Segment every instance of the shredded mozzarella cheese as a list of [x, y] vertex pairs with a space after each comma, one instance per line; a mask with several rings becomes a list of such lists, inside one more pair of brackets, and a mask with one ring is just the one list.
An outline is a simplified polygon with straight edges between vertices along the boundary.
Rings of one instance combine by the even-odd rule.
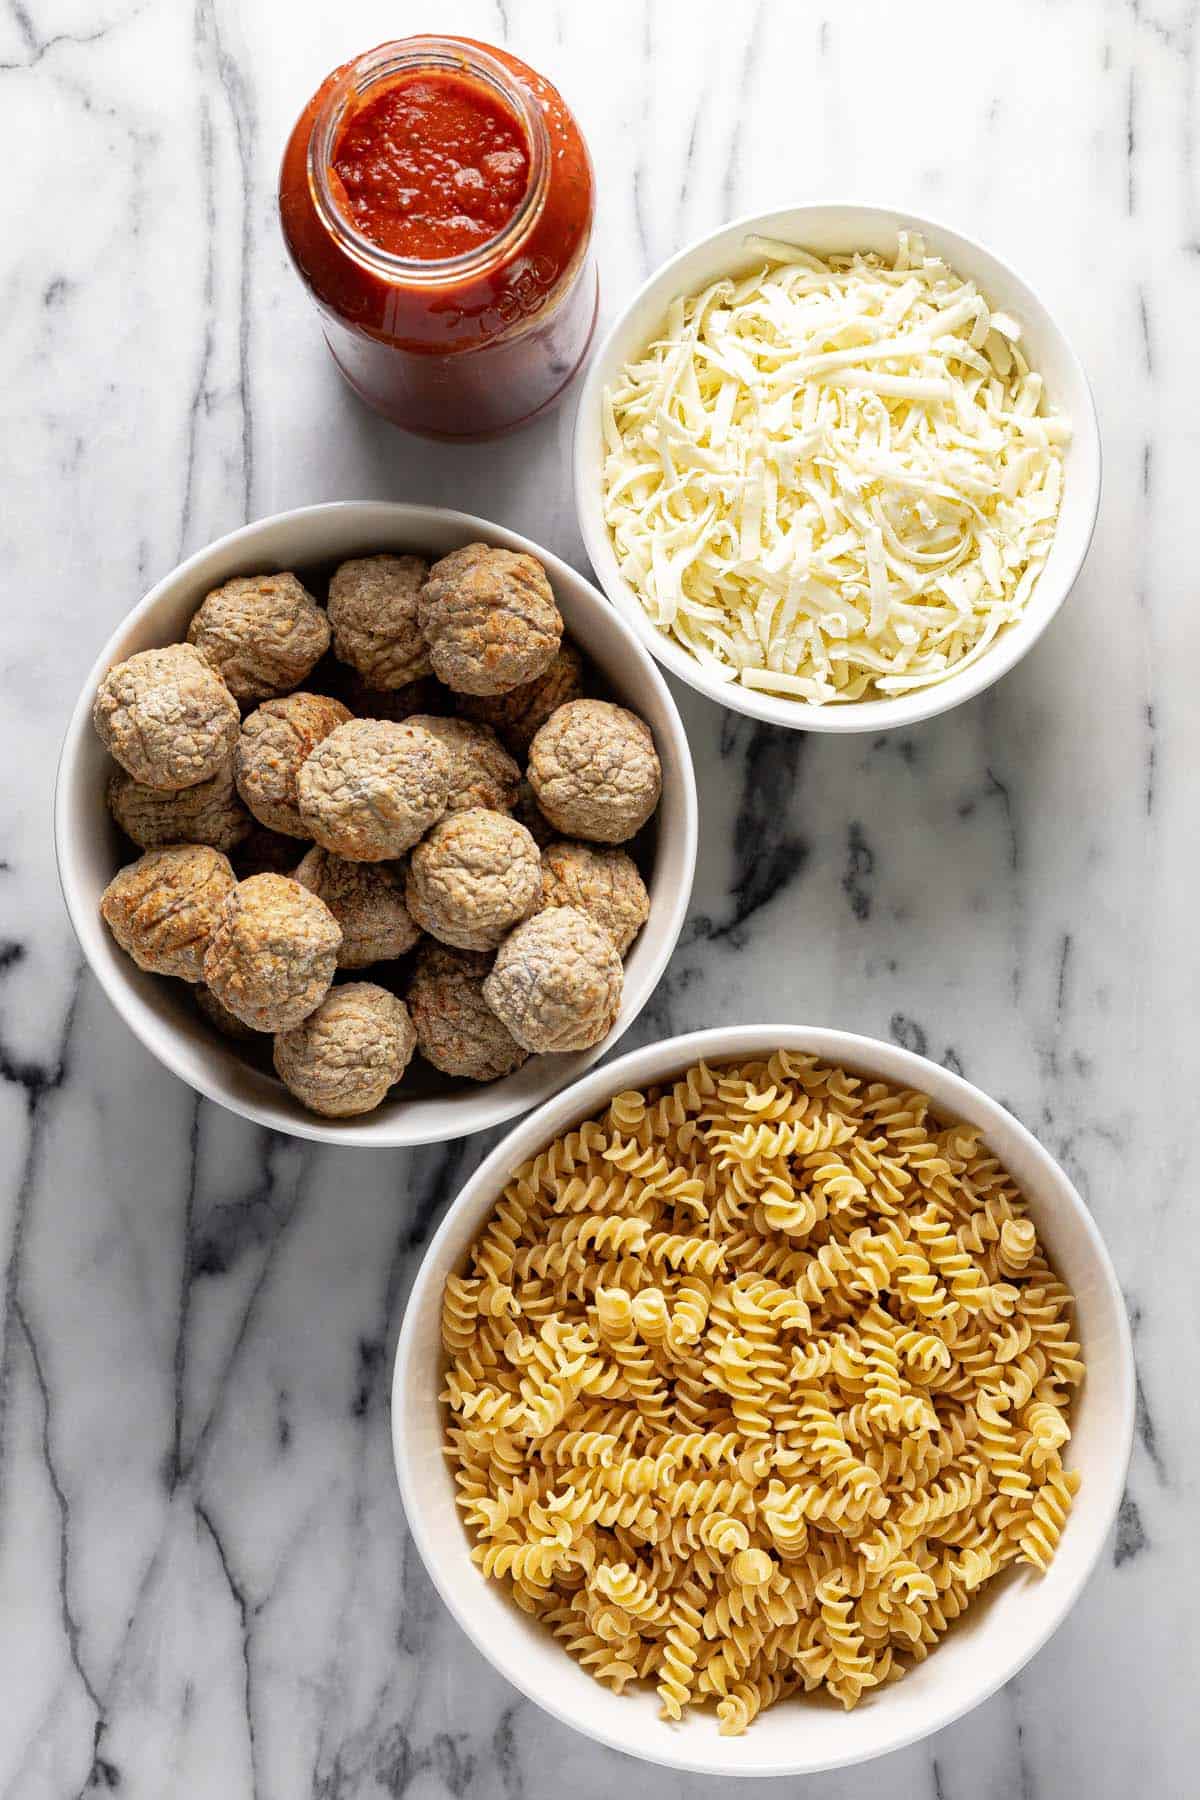
[[817, 258], [789, 244], [750, 238], [756, 271], [673, 302], [660, 334], [603, 397], [605, 515], [622, 575], [657, 625], [674, 636], [715, 677], [818, 704], [892, 695], [933, 684], [977, 659], [1024, 607], [1050, 549], [1058, 516], [1069, 424], [1045, 406], [1042, 382], [1021, 353], [1019, 325], [926, 249], [917, 234], [902, 234], [893, 265], [873, 253]]

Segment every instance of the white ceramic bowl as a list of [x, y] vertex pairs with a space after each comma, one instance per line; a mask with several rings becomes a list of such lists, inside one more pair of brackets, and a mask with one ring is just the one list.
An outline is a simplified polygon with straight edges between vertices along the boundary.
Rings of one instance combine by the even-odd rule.
[[[80, 945], [110, 1000], [148, 1051], [199, 1092], [251, 1120], [293, 1135], [345, 1145], [388, 1148], [454, 1139], [496, 1125], [543, 1101], [590, 1067], [631, 1023], [649, 999], [674, 948], [690, 899], [697, 847], [697, 800], [690, 752], [681, 720], [663, 678], [635, 636], [585, 578], [537, 544], [487, 521], [445, 509], [380, 502], [346, 502], [312, 506], [262, 519], [228, 535], [192, 556], [150, 591], [105, 645], [84, 685], [65, 736], [56, 789], [55, 837], [62, 890]], [[179, 640], [204, 593], [234, 575], [274, 568], [306, 568], [381, 550], [444, 553], [476, 539], [532, 554], [545, 566], [569, 632], [587, 653], [613, 693], [650, 724], [663, 766], [663, 789], [648, 880], [651, 913], [626, 962], [623, 1003], [610, 1037], [586, 1053], [533, 1058], [512, 1076], [489, 1085], [462, 1083], [410, 1095], [401, 1084], [376, 1112], [354, 1120], [324, 1120], [304, 1110], [270, 1072], [255, 1068], [198, 1015], [187, 987], [145, 973], [120, 951], [99, 917], [99, 896], [127, 855], [105, 807], [105, 786], [112, 764], [90, 725], [93, 695], [106, 669], [135, 651]]]
[[[1099, 1232], [1064, 1173], [1017, 1119], [966, 1081], [906, 1050], [851, 1033], [792, 1025], [752, 1025], [694, 1033], [638, 1050], [591, 1074], [519, 1123], [479, 1168], [453, 1203], [419, 1267], [400, 1333], [392, 1384], [392, 1433], [397, 1472], [410, 1529], [431, 1576], [458, 1623], [498, 1670], [555, 1717], [609, 1746], [670, 1768], [728, 1776], [800, 1775], [859, 1762], [904, 1746], [954, 1721], [1014, 1676], [1064, 1619], [1101, 1553], [1119, 1506], [1131, 1447], [1134, 1412], [1134, 1369], [1129, 1328], [1117, 1279]], [[920, 1666], [849, 1713], [796, 1698], [769, 1708], [741, 1738], [720, 1738], [713, 1716], [696, 1711], [677, 1726], [661, 1722], [654, 1693], [616, 1695], [597, 1683], [472, 1564], [442, 1446], [440, 1310], [445, 1276], [460, 1268], [512, 1169], [561, 1132], [603, 1108], [615, 1092], [674, 1078], [700, 1056], [714, 1063], [763, 1056], [780, 1047], [811, 1052], [848, 1068], [928, 1093], [940, 1114], [974, 1123], [1023, 1189], [1049, 1257], [1074, 1293], [1087, 1373], [1075, 1415], [1070, 1461], [1082, 1474], [1081, 1491], [1047, 1575], [1008, 1570]]]
[[[1062, 604], [1077, 577], [1091, 541], [1100, 497], [1101, 451], [1095, 408], [1085, 372], [1067, 337], [1030, 286], [983, 245], [922, 216], [887, 208], [842, 203], [802, 205], [738, 219], [682, 250], [649, 279], [619, 315], [594, 356], [581, 391], [575, 426], [573, 462], [576, 508], [586, 548], [603, 589], [663, 665], [701, 693], [731, 709], [774, 724], [812, 731], [857, 732], [904, 727], [952, 708], [990, 686], [1031, 648]], [[868, 249], [894, 255], [899, 229], [914, 229], [961, 275], [972, 278], [991, 305], [1013, 313], [1024, 327], [1023, 343], [1032, 365], [1043, 374], [1048, 400], [1071, 420], [1074, 435], [1066, 456], [1063, 500], [1052, 550], [1021, 619], [1004, 629], [976, 664], [936, 685], [896, 697], [822, 706], [713, 679], [681, 644], [651, 623], [638, 597], [622, 578], [603, 516], [601, 400], [626, 363], [644, 350], [676, 296], [695, 292], [722, 275], [745, 272], [756, 260], [744, 245], [750, 233], [782, 239], [819, 254]]]

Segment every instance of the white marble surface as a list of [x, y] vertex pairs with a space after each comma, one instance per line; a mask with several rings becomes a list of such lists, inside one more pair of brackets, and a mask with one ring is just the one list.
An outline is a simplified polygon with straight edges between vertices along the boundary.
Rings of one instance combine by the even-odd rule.
[[416, 1796], [696, 1795], [713, 1790], [595, 1749], [525, 1703], [466, 1646], [409, 1549], [389, 1461], [385, 1379], [404, 1292], [433, 1222], [484, 1144], [391, 1155], [323, 1152], [266, 1136], [203, 1104], [147, 1059], [82, 972], [56, 890], [48, 823], [53, 763], [70, 701], [101, 639], [150, 582], [189, 550], [251, 516], [324, 497], [381, 496], [451, 503], [500, 519], [581, 562], [566, 475], [571, 410], [501, 446], [429, 449], [368, 417], [339, 385], [276, 234], [273, 180], [289, 122], [325, 70], [359, 47], [432, 24], [508, 43], [562, 84], [598, 162], [605, 309], [685, 239], [739, 211], [811, 196], [883, 197], [959, 221], [1031, 274], [1073, 334], [1096, 383], [1108, 462], [1099, 538], [1073, 600], [1029, 660], [983, 700], [900, 738], [808, 739], [752, 727], [680, 693], [703, 784], [703, 848], [692, 919], [661, 992], [629, 1042], [726, 1018], [798, 1017], [891, 1036], [962, 1068], [1031, 1123], [1076, 1178], [1111, 1244], [1137, 1326], [1143, 1403], [1118, 1537], [1074, 1615], [1018, 1681], [941, 1737], [869, 1767], [803, 1783], [815, 1800], [1024, 1800], [1194, 1793], [1200, 1729], [1195, 1693], [1200, 1418], [1196, 1369], [1197, 805], [1198, 354], [1200, 235], [1196, 5], [1178, 0], [801, 4], [356, 0], [2, 0], [0, 87], [9, 148], [0, 243], [4, 748], [0, 829], [0, 1795], [35, 1800], [111, 1791], [135, 1800], [356, 1800]]

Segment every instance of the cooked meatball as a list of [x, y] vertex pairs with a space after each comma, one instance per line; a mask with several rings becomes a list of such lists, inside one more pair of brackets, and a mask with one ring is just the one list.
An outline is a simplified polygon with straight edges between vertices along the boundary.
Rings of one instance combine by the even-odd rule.
[[231, 858], [239, 880], [244, 880], [253, 875], [267, 873], [291, 875], [303, 848], [294, 838], [270, 830], [253, 820], [250, 833], [238, 846]]
[[343, 933], [337, 961], [339, 969], [358, 969], [402, 956], [415, 945], [420, 934], [404, 903], [403, 875], [393, 864], [352, 862], [315, 845], [304, 857], [295, 871], [295, 879], [326, 902]]
[[101, 681], [93, 706], [93, 724], [105, 747], [135, 780], [155, 789], [174, 790], [189, 787], [214, 776], [229, 760], [241, 721], [235, 698], [209, 661], [190, 645], [176, 644], [139, 652], [112, 668]]
[[116, 941], [142, 969], [194, 983], [200, 980], [204, 957], [226, 898], [234, 889], [235, 877], [227, 857], [209, 846], [180, 845], [150, 850], [118, 872], [103, 893], [100, 910]]
[[451, 789], [447, 810], [456, 811], [477, 806], [507, 813], [515, 803], [521, 780], [520, 767], [504, 749], [493, 731], [466, 720], [415, 714], [409, 722], [429, 732], [443, 744], [451, 759]]
[[404, 1003], [387, 990], [368, 982], [351, 982], [332, 989], [325, 1000], [298, 1026], [280, 1033], [275, 1039], [274, 1060], [276, 1071], [288, 1089], [310, 1110], [328, 1117], [349, 1117], [369, 1112], [379, 1105], [390, 1088], [401, 1078], [415, 1049], [416, 1035]]
[[499, 694], [535, 679], [549, 666], [559, 646], [563, 625], [543, 568], [533, 557], [474, 543], [435, 562], [419, 598], [419, 619], [435, 674], [453, 690], [473, 694]]
[[263, 1035], [246, 1025], [227, 1009], [206, 986], [200, 984], [193, 989], [197, 1009], [208, 1022], [223, 1035], [238, 1043], [250, 1043]]
[[533, 680], [498, 695], [461, 695], [457, 697], [457, 709], [463, 716], [492, 728], [505, 746], [513, 755], [524, 760], [535, 733], [558, 707], [583, 696], [583, 658], [577, 647], [565, 638], [547, 669]]
[[329, 647], [330, 631], [328, 618], [293, 573], [279, 573], [232, 579], [209, 593], [189, 624], [188, 640], [207, 656], [238, 701], [257, 701], [297, 689]]
[[237, 795], [234, 779], [232, 758], [228, 758], [212, 777], [183, 789], [167, 790], [154, 788], [137, 781], [122, 768], [114, 772], [107, 786], [108, 805], [117, 824], [133, 842], [146, 849], [172, 844], [190, 843], [207, 845], [228, 853], [246, 840], [255, 823]]
[[477, 950], [495, 949], [514, 924], [530, 915], [541, 894], [540, 854], [530, 834], [510, 817], [487, 809], [472, 808], [446, 816], [414, 850], [410, 859], [406, 890], [408, 910], [419, 926], [441, 941], [459, 948]]
[[291, 878], [269, 873], [251, 877], [235, 885], [224, 900], [204, 958], [203, 979], [218, 1001], [244, 1023], [259, 1031], [281, 1031], [300, 1023], [323, 999], [334, 976], [342, 933], [325, 902]]
[[653, 814], [661, 794], [661, 767], [648, 725], [632, 712], [608, 702], [585, 698], [559, 707], [539, 730], [531, 745], [528, 775], [538, 805], [563, 835], [607, 843], [620, 843], [634, 836]]
[[444, 813], [450, 790], [450, 756], [442, 745], [426, 731], [410, 724], [354, 718], [332, 731], [301, 767], [298, 785], [300, 814], [307, 832], [320, 845], [352, 860], [378, 861], [396, 858], [410, 848]]
[[598, 1044], [611, 1029], [620, 1006], [623, 982], [622, 964], [609, 934], [588, 915], [572, 906], [545, 909], [514, 929], [502, 945], [482, 990], [485, 1000], [519, 1044], [534, 1053], [579, 1050]]
[[574, 907], [586, 913], [609, 932], [620, 956], [624, 956], [650, 913], [649, 895], [638, 869], [627, 853], [621, 849], [577, 842], [559, 841], [543, 850], [541, 903], [543, 907]]
[[483, 999], [482, 984], [493, 963], [488, 954], [453, 949], [428, 940], [417, 954], [415, 971], [406, 998], [416, 1032], [418, 1048], [427, 1061], [444, 1074], [486, 1083], [511, 1073], [525, 1062], [529, 1053], [518, 1044]]
[[300, 766], [329, 733], [352, 716], [339, 701], [325, 695], [298, 692], [264, 702], [244, 719], [235, 753], [237, 788], [250, 811], [268, 829], [293, 837], [307, 838], [309, 834], [300, 817], [297, 796], [297, 779]]
[[349, 560], [337, 568], [329, 585], [328, 612], [336, 655], [354, 668], [370, 687], [377, 690], [399, 689], [431, 672], [429, 654], [417, 621], [418, 594], [428, 574], [428, 565], [420, 556], [383, 554]]
[[559, 833], [542, 812], [534, 797], [532, 788], [527, 778], [522, 778], [512, 810], [512, 816], [525, 826], [541, 850], [558, 839]]

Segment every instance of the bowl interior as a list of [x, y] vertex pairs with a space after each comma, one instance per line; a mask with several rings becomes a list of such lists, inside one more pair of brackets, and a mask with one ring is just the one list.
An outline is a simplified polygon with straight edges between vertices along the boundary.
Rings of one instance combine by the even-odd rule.
[[[581, 394], [575, 432], [574, 471], [576, 506], [586, 547], [602, 586], [662, 664], [690, 685], [731, 708], [780, 725], [833, 732], [873, 730], [906, 725], [944, 711], [979, 692], [1012, 666], [1044, 630], [1075, 580], [1090, 543], [1099, 498], [1100, 445], [1093, 401], [1083, 368], [1063, 332], [1033, 290], [1005, 264], [980, 245], [935, 222], [888, 208], [832, 204], [793, 207], [736, 221], [680, 253], [652, 277], [617, 320], [593, 360]], [[714, 680], [677, 641], [651, 624], [639, 599], [621, 576], [603, 516], [601, 403], [603, 392], [629, 360], [642, 353], [675, 297], [694, 292], [721, 275], [744, 273], [757, 263], [744, 241], [752, 233], [780, 238], [820, 255], [862, 249], [893, 255], [899, 229], [915, 229], [959, 274], [972, 278], [991, 305], [1016, 315], [1032, 366], [1043, 374], [1048, 402], [1071, 421], [1074, 436], [1067, 451], [1059, 523], [1049, 557], [1021, 618], [1004, 629], [976, 664], [934, 686], [898, 697], [822, 706]]]
[[[462, 1627], [508, 1679], [559, 1719], [606, 1743], [664, 1766], [733, 1776], [808, 1773], [874, 1757], [936, 1730], [983, 1700], [1022, 1666], [1067, 1613], [1096, 1561], [1114, 1519], [1124, 1484], [1133, 1428], [1133, 1361], [1126, 1314], [1111, 1263], [1091, 1217], [1058, 1165], [1013, 1117], [962, 1079], [902, 1049], [845, 1033], [793, 1026], [754, 1026], [692, 1034], [634, 1052], [590, 1075], [518, 1125], [463, 1188], [422, 1262], [407, 1308], [396, 1356], [392, 1400], [393, 1449], [410, 1528], [442, 1596]], [[594, 1114], [617, 1091], [674, 1078], [701, 1055], [713, 1063], [762, 1056], [779, 1047], [807, 1050], [844, 1067], [928, 1092], [941, 1116], [976, 1123], [1023, 1189], [1050, 1259], [1074, 1293], [1087, 1373], [1075, 1410], [1070, 1462], [1084, 1477], [1076, 1505], [1047, 1576], [1011, 1569], [968, 1611], [925, 1663], [848, 1714], [835, 1704], [797, 1697], [768, 1709], [742, 1738], [720, 1738], [713, 1715], [692, 1714], [676, 1726], [660, 1721], [653, 1692], [616, 1696], [585, 1674], [539, 1624], [522, 1613], [473, 1565], [442, 1448], [440, 1308], [445, 1277], [462, 1265], [510, 1170], [563, 1130]]]
[[[690, 757], [680, 718], [660, 673], [594, 588], [569, 566], [515, 533], [454, 511], [382, 503], [335, 503], [259, 521], [204, 550], [174, 571], [133, 611], [101, 654], [83, 689], [65, 739], [56, 797], [56, 837], [64, 896], [83, 950], [113, 1003], [150, 1051], [200, 1092], [273, 1129], [343, 1144], [390, 1146], [446, 1140], [494, 1125], [536, 1104], [583, 1072], [633, 1020], [653, 990], [678, 936], [692, 887], [696, 840], [696, 799]], [[312, 569], [373, 550], [422, 551], [439, 555], [476, 539], [529, 552], [545, 565], [569, 633], [588, 654], [604, 687], [650, 723], [663, 766], [663, 796], [655, 819], [638, 846], [651, 901], [651, 915], [627, 958], [622, 1006], [610, 1037], [593, 1050], [556, 1057], [534, 1057], [510, 1077], [488, 1085], [448, 1081], [413, 1060], [413, 1080], [397, 1089], [376, 1112], [356, 1120], [322, 1120], [302, 1109], [271, 1070], [269, 1048], [249, 1056], [225, 1040], [196, 1012], [189, 988], [140, 971], [118, 948], [99, 918], [99, 898], [118, 866], [133, 855], [110, 820], [103, 795], [112, 763], [90, 725], [91, 700], [100, 677], [113, 663], [141, 649], [179, 640], [205, 592], [233, 575], [275, 568]]]

